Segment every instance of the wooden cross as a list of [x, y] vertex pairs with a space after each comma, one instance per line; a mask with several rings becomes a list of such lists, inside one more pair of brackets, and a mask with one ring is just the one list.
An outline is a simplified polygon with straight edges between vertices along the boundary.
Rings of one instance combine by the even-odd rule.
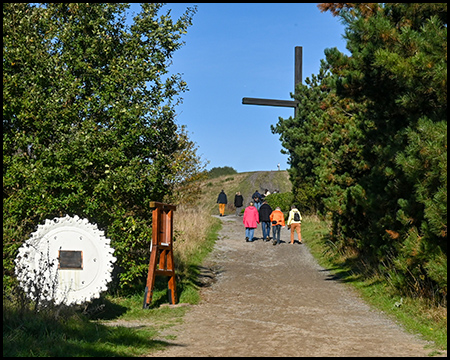
[[[242, 104], [258, 105], [269, 106], [290, 107], [294, 108], [294, 117], [297, 113], [297, 107], [299, 102], [296, 100], [278, 100], [272, 99], [250, 98], [244, 97], [242, 100]], [[302, 46], [295, 46], [295, 59], [294, 90], [294, 94], [296, 91], [296, 85], [302, 82]]]

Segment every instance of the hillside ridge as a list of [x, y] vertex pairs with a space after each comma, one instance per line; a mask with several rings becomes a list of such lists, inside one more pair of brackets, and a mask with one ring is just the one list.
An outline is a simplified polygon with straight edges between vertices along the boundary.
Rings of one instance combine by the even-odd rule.
[[217, 209], [216, 201], [219, 193], [223, 189], [227, 196], [228, 202], [226, 209], [226, 214], [234, 212], [234, 197], [237, 191], [241, 192], [244, 198], [245, 207], [250, 202], [252, 194], [257, 190], [262, 194], [267, 188], [271, 193], [277, 189], [280, 193], [292, 191], [292, 185], [289, 179], [289, 173], [285, 170], [279, 171], [263, 171], [245, 172], [234, 174], [220, 176], [216, 178], [207, 179], [202, 182], [201, 187], [202, 192], [200, 202], [208, 207], [212, 213], [216, 213]]

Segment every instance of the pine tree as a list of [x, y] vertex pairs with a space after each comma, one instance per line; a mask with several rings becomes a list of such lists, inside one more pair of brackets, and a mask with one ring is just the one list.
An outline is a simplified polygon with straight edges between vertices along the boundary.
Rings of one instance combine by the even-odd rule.
[[290, 160], [294, 191], [309, 189], [311, 202], [315, 202], [317, 208], [332, 215], [334, 241], [342, 247], [352, 246], [365, 260], [377, 265], [381, 261], [391, 260], [391, 266], [402, 273], [404, 281], [400, 286], [407, 292], [419, 287], [425, 292], [438, 286], [442, 295], [446, 296], [446, 275], [447, 231], [446, 171], [447, 51], [447, 4], [365, 4], [322, 4], [318, 7], [340, 17], [346, 26], [345, 35], [350, 56], [346, 56], [335, 49], [325, 49], [326, 58], [317, 77], [313, 75], [294, 97], [300, 101], [298, 118], [281, 119], [272, 130], [279, 134]]

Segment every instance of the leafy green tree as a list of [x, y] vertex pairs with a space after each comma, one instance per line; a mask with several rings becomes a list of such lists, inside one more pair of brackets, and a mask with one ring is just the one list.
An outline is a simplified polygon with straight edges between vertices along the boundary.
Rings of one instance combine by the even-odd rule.
[[189, 139], [185, 126], [182, 126], [178, 135], [178, 141], [180, 144], [180, 149], [175, 152], [172, 172], [176, 176], [172, 178], [170, 186], [174, 191], [166, 198], [165, 202], [187, 205], [195, 205], [201, 193], [201, 180], [208, 179], [208, 173], [205, 169], [208, 162], [203, 162], [201, 158], [197, 155], [197, 151], [196, 144]]
[[172, 192], [177, 176], [176, 157], [188, 143], [174, 121], [176, 104], [182, 99], [178, 96], [188, 88], [179, 74], [169, 74], [172, 54], [184, 44], [180, 39], [192, 22], [195, 8], [188, 8], [181, 18], [173, 22], [169, 11], [160, 16], [163, 4], [144, 3], [130, 26], [125, 23], [129, 4], [101, 3], [97, 4], [63, 3], [30, 4], [26, 3], [3, 3], [3, 223], [4, 279], [8, 280], [12, 273], [16, 250], [36, 226], [47, 218], [69, 215], [77, 215], [97, 224], [112, 241], [121, 271], [120, 286], [132, 285], [145, 274], [148, 261], [148, 246], [151, 234], [151, 218], [150, 201], [161, 201]]

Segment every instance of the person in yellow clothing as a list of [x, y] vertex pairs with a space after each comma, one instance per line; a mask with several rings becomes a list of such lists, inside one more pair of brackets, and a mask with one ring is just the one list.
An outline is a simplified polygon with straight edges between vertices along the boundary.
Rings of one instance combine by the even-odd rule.
[[284, 215], [280, 208], [281, 207], [276, 207], [276, 208], [270, 215], [270, 219], [272, 224], [273, 236], [273, 245], [276, 245], [280, 243], [280, 237], [281, 227], [285, 228], [285, 224]]
[[297, 232], [299, 245], [300, 244], [302, 244], [301, 229], [301, 223], [302, 217], [300, 211], [293, 205], [292, 204], [287, 223], [288, 228], [290, 228], [290, 244], [294, 244], [294, 235], [295, 231]]
[[219, 210], [220, 216], [225, 216], [224, 211], [225, 213], [225, 209], [227, 202], [227, 197], [223, 189], [222, 189], [218, 197], [217, 202], [219, 205]]

